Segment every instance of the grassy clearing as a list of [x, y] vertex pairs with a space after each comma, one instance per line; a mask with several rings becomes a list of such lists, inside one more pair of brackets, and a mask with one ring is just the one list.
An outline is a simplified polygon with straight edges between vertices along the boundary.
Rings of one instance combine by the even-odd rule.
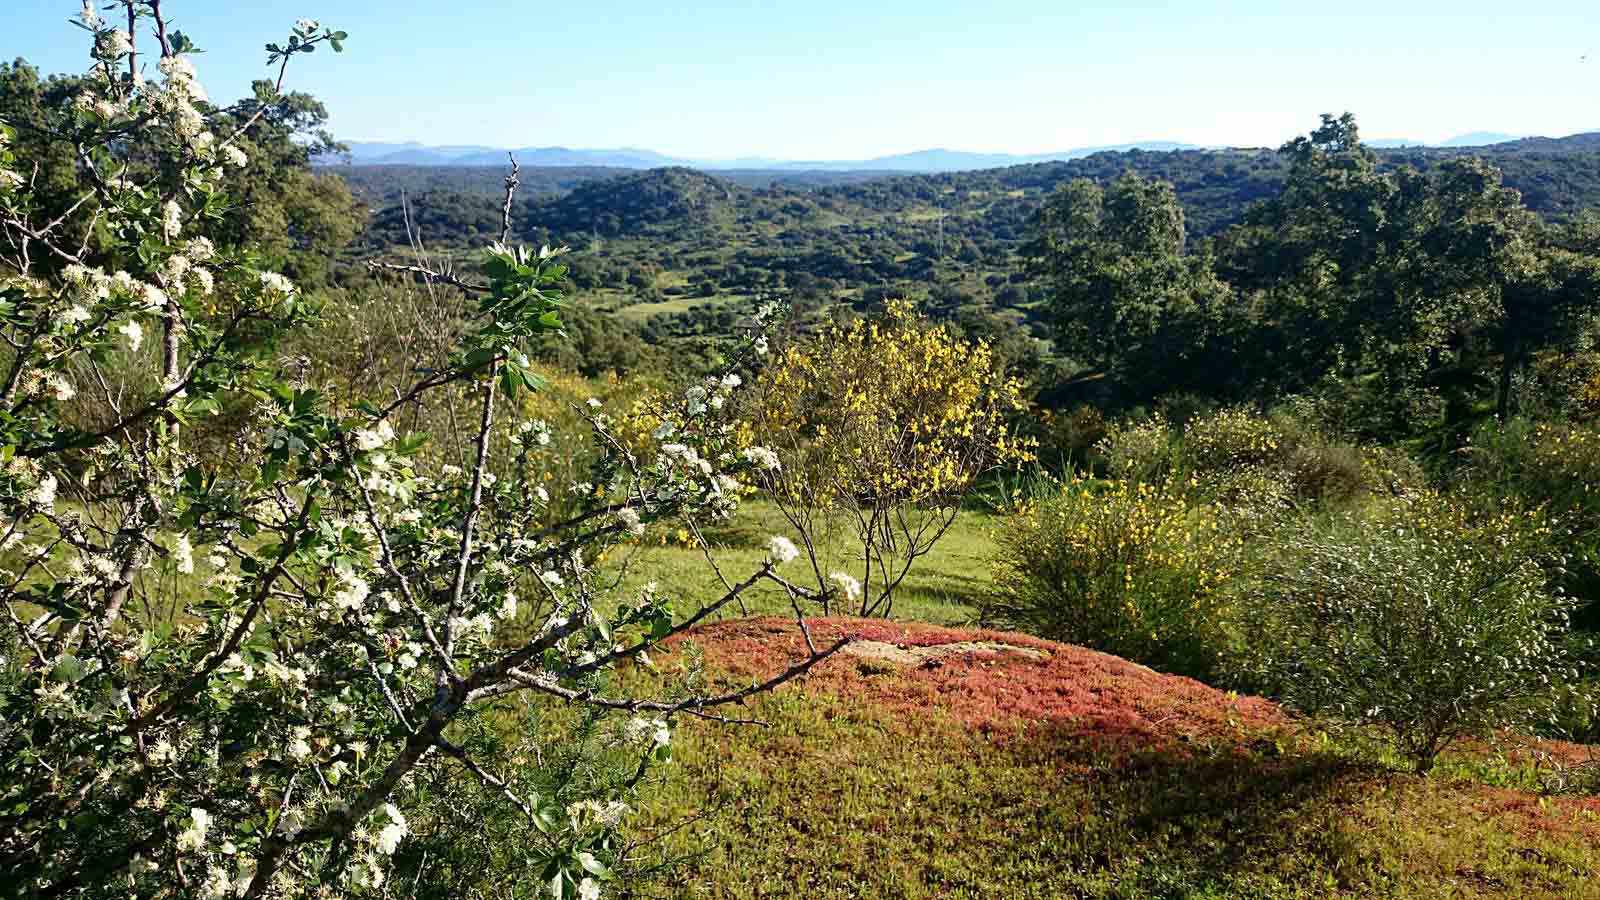
[[[652, 829], [666, 829], [701, 810], [710, 811], [667, 839], [669, 848], [694, 856], [690, 866], [656, 894], [677, 897], [1428, 897], [1600, 897], [1600, 800], [1592, 796], [1540, 796], [1440, 774], [1426, 780], [1367, 762], [1298, 729], [1263, 701], [1237, 697], [1111, 657], [1019, 636], [982, 635], [1052, 652], [1048, 661], [979, 653], [909, 668], [841, 654], [796, 687], [758, 700], [749, 712], [771, 722], [768, 728], [689, 727], [680, 740], [672, 779], [645, 814]], [[793, 627], [773, 619], [714, 625], [696, 637], [712, 669], [730, 687], [774, 670], [799, 649]], [[834, 619], [815, 627], [823, 639], [845, 632], [906, 645], [973, 639], [971, 631]]]
[[[945, 624], [964, 624], [976, 621], [976, 603], [991, 586], [988, 575], [993, 547], [992, 531], [999, 520], [981, 512], [964, 509], [930, 556], [919, 561], [894, 595], [894, 618]], [[668, 543], [631, 548], [627, 571], [621, 585], [627, 590], [655, 580], [685, 600], [681, 608], [689, 608], [689, 601], [714, 599], [725, 591], [700, 550], [668, 539]], [[743, 579], [765, 559], [767, 539], [774, 534], [794, 536], [776, 506], [764, 501], [746, 502], [736, 519], [705, 533], [714, 546], [713, 558], [731, 582]], [[761, 584], [746, 593], [746, 608], [750, 614], [791, 612], [788, 601], [775, 585]], [[821, 550], [825, 572], [838, 568], [860, 575], [859, 548], [852, 554], [846, 536], [840, 535]], [[805, 562], [797, 559], [782, 570], [793, 577], [802, 578]], [[722, 618], [741, 615], [737, 607], [730, 607]]]

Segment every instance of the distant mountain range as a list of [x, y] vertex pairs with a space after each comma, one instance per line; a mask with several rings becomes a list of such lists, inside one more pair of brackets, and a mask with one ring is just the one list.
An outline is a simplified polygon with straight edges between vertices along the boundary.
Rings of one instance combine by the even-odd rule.
[[[600, 149], [573, 149], [562, 147], [528, 147], [511, 150], [520, 164], [536, 167], [567, 166], [601, 166], [645, 169], [679, 165], [704, 170], [765, 170], [939, 172], [963, 171], [1039, 162], [1073, 160], [1100, 152], [1136, 150], [1167, 151], [1200, 148], [1190, 145], [1166, 141], [1149, 141], [1030, 155], [964, 152], [939, 148], [861, 160], [788, 160], [768, 158], [747, 158], [712, 160], [671, 157], [650, 150], [634, 148]], [[479, 166], [504, 164], [509, 150], [482, 146], [429, 146], [414, 142], [402, 144], [348, 141], [350, 165], [377, 165]], [[325, 164], [343, 164], [344, 158], [334, 157], [318, 160]]]
[[1523, 136], [1492, 132], [1483, 132], [1479, 131], [1457, 136], [1441, 142], [1431, 144], [1423, 141], [1404, 139], [1379, 139], [1367, 141], [1369, 146], [1386, 149], [1409, 147], [1456, 148], [1488, 146], [1520, 140]]
[[[916, 173], [958, 172], [1053, 161], [1070, 161], [1103, 152], [1147, 151], [1164, 152], [1213, 148], [1168, 141], [1146, 141], [1123, 144], [1076, 148], [1053, 153], [1031, 154], [979, 153], [938, 148], [859, 160], [790, 160], [767, 158], [746, 158], [715, 160], [677, 158], [640, 148], [576, 149], [561, 147], [527, 147], [510, 150], [476, 145], [429, 146], [414, 142], [396, 143], [350, 141], [348, 158], [338, 155], [317, 160], [322, 164], [451, 166], [499, 166], [506, 162], [508, 152], [514, 154], [520, 164], [532, 167], [589, 166], [641, 169], [682, 166], [705, 170], [872, 171]], [[1420, 147], [1451, 148], [1485, 146], [1519, 140], [1518, 136], [1476, 131], [1435, 144], [1403, 139], [1382, 139], [1369, 142], [1379, 148]]]

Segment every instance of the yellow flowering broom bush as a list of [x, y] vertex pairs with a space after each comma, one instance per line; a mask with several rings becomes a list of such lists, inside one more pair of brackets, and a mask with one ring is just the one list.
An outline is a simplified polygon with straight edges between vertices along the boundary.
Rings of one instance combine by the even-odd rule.
[[[1033, 441], [1018, 436], [1012, 422], [1026, 407], [1022, 382], [1006, 376], [987, 342], [966, 340], [917, 314], [909, 302], [892, 300], [882, 317], [827, 326], [817, 336], [779, 351], [758, 383], [750, 419], [750, 439], [776, 450], [781, 466], [764, 471], [763, 483], [808, 548], [831, 546], [822, 533], [853, 532], [860, 551], [858, 559], [831, 561], [806, 553], [818, 575], [835, 563], [844, 567], [832, 581], [862, 615], [888, 614], [894, 590], [916, 560], [930, 551], [954, 519], [957, 507], [983, 472], [1032, 459]], [[858, 583], [848, 569], [862, 573]]]
[[1211, 507], [1193, 502], [1192, 485], [1174, 483], [1094, 482], [1075, 477], [1022, 508], [1001, 531], [996, 571], [997, 590], [982, 609], [986, 621], [1108, 652], [1170, 672], [1204, 678], [1214, 673], [1223, 654], [1230, 612], [1226, 591], [1234, 572], [1230, 559], [1237, 545]]

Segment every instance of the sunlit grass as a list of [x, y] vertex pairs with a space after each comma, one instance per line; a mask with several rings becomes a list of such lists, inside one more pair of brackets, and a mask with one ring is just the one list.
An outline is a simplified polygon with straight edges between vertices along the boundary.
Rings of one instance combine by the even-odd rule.
[[[1038, 681], [1037, 663], [972, 660], [936, 670], [901, 669], [841, 657], [805, 683], [759, 699], [740, 713], [766, 719], [767, 727], [694, 724], [681, 731], [671, 778], [642, 813], [646, 834], [697, 817], [664, 844], [693, 861], [651, 895], [681, 897], [1103, 897], [1107, 898], [1512, 897], [1600, 897], [1600, 800], [1578, 796], [1539, 796], [1457, 777], [1408, 775], [1249, 713], [1228, 695], [1095, 654], [1063, 649], [1060, 658], [1104, 668], [1080, 717], [976, 729], [968, 716], [973, 704], [1050, 684]], [[701, 636], [710, 662], [724, 667], [726, 684], [744, 683], [752, 655], [775, 665], [791, 647], [768, 650], [759, 626], [740, 623]], [[1137, 739], [1116, 733], [1118, 711], [1141, 714], [1152, 731]], [[937, 685], [925, 703], [904, 703], [928, 685]], [[894, 626], [917, 642], [918, 626]]]
[[[979, 599], [990, 589], [989, 562], [993, 547], [991, 531], [999, 522], [994, 516], [963, 509], [931, 554], [917, 561], [894, 595], [893, 618], [947, 624], [974, 623]], [[678, 601], [679, 611], [692, 611], [699, 602], [714, 600], [727, 592], [699, 547], [683, 544], [668, 533], [666, 545], [654, 542], [620, 551], [627, 562], [621, 588], [625, 593], [653, 580]], [[766, 545], [770, 535], [796, 536], [776, 506], [765, 501], [746, 502], [732, 521], [704, 532], [713, 547], [711, 557], [730, 582], [737, 583], [756, 570], [766, 557]], [[788, 599], [776, 585], [762, 582], [743, 595], [744, 606], [730, 605], [719, 618], [749, 614], [793, 613]], [[824, 574], [837, 568], [861, 577], [860, 547], [852, 547], [847, 533], [839, 533], [818, 551]], [[786, 565], [780, 572], [798, 582], [815, 584], [815, 577], [804, 557]]]

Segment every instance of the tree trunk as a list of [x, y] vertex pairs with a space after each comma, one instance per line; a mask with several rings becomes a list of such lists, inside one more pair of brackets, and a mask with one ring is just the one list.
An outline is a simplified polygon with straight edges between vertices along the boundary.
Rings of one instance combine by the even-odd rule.
[[1508, 420], [1510, 412], [1512, 379], [1517, 359], [1512, 353], [1508, 352], [1503, 355], [1497, 391], [1497, 416], [1502, 423]]

